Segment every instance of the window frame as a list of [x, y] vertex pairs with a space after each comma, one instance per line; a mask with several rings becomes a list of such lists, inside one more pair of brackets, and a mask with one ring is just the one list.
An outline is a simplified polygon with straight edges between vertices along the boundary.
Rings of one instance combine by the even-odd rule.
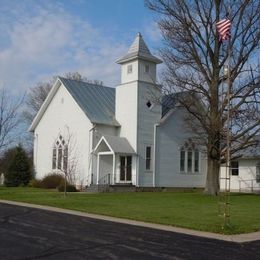
[[199, 149], [193, 146], [185, 145], [187, 146], [182, 146], [179, 150], [179, 170], [181, 174], [200, 174], [201, 172], [201, 153]]
[[[239, 161], [231, 161], [230, 165], [231, 171], [231, 176], [239, 176]], [[235, 163], [235, 167], [234, 165]]]
[[52, 150], [52, 170], [55, 171], [62, 171], [66, 173], [68, 169], [68, 164], [69, 150], [68, 145], [64, 138], [60, 135], [59, 136], [54, 143]]
[[185, 172], [186, 166], [185, 167], [186, 159], [186, 153], [185, 149], [181, 148], [180, 153], [180, 172], [183, 172], [181, 173]]
[[200, 172], [200, 153], [198, 149], [194, 149], [194, 172], [196, 173]]
[[132, 64], [128, 64], [127, 67], [127, 74], [132, 74], [133, 72], [133, 65]]
[[256, 165], [256, 183], [260, 183], [260, 163], [259, 161]]
[[144, 70], [145, 74], [149, 74], [150, 72], [150, 65], [149, 64], [145, 64], [144, 66]]
[[[146, 145], [145, 148], [145, 170], [148, 171], [152, 171], [152, 146], [150, 145]], [[148, 152], [149, 149], [149, 154]]]

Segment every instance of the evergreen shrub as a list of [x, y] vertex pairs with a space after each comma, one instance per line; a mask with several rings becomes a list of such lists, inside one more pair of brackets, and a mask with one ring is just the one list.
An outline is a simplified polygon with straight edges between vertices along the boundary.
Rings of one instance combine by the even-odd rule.
[[64, 178], [61, 174], [53, 173], [51, 174], [49, 174], [43, 178], [41, 182], [41, 186], [42, 188], [51, 189], [56, 189], [60, 184], [64, 182]]
[[[71, 184], [67, 183], [66, 187], [66, 191], [69, 192], [77, 192], [77, 190], [75, 186]], [[59, 192], [64, 192], [65, 187], [64, 182], [60, 184], [57, 189], [58, 189]]]

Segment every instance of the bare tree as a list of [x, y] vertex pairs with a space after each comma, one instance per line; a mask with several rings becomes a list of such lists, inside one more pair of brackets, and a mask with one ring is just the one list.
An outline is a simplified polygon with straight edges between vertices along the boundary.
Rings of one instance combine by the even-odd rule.
[[[165, 46], [161, 51], [166, 67], [163, 77], [166, 85], [166, 91], [173, 92], [187, 91], [188, 95], [180, 95], [180, 102], [188, 112], [187, 123], [193, 131], [195, 140], [199, 141], [206, 147], [208, 166], [205, 192], [211, 194], [219, 194], [219, 172], [221, 163], [225, 162], [225, 157], [227, 146], [225, 142], [227, 131], [228, 86], [231, 91], [230, 101], [231, 105], [230, 116], [232, 121], [231, 134], [231, 154], [233, 158], [240, 156], [243, 150], [259, 142], [255, 137], [260, 131], [260, 106], [259, 63], [257, 59], [259, 55], [260, 2], [256, 0], [231, 0], [227, 1], [215, 0], [147, 0], [146, 3], [149, 8], [161, 15], [158, 23], [164, 39]], [[228, 13], [232, 24], [231, 39], [227, 42], [220, 42], [216, 29], [216, 22], [226, 17]], [[229, 59], [230, 61], [230, 81], [227, 85], [224, 71]], [[232, 50], [229, 57], [228, 49]]]
[[67, 72], [69, 73], [65, 73], [65, 78], [81, 81], [88, 83], [102, 86], [103, 85], [103, 81], [95, 79], [93, 80], [91, 80], [77, 72]]
[[4, 89], [0, 89], [0, 151], [1, 151], [13, 143], [17, 141], [17, 137], [20, 135], [19, 131], [18, 126], [21, 122], [19, 116], [19, 110], [21, 106], [24, 99], [23, 95], [19, 100], [15, 100], [15, 98], [9, 95], [7, 91]]
[[54, 76], [50, 81], [46, 82], [43, 82], [39, 83], [34, 87], [30, 89], [26, 99], [26, 109], [23, 114], [28, 123], [31, 123], [33, 119], [39, 110], [42, 104], [46, 98], [56, 78]]

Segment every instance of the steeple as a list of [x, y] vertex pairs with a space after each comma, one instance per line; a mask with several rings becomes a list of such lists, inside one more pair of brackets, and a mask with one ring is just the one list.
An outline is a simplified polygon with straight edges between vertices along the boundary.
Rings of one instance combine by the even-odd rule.
[[120, 64], [140, 58], [140, 59], [152, 62], [157, 64], [162, 63], [162, 61], [156, 57], [152, 55], [145, 42], [144, 41], [140, 32], [138, 32], [134, 41], [130, 47], [126, 55], [125, 55], [116, 61], [116, 63]]

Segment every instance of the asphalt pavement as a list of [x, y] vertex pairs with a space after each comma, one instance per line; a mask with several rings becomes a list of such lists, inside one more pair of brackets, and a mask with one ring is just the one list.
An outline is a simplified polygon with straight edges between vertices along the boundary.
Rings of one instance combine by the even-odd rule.
[[241, 243], [237, 243], [206, 238], [189, 235], [118, 223], [79, 216], [14, 205], [4, 204], [0, 203], [0, 259], [6, 260], [13, 259], [71, 259], [75, 260], [80, 259], [208, 259], [260, 259], [260, 240], [251, 242]]

